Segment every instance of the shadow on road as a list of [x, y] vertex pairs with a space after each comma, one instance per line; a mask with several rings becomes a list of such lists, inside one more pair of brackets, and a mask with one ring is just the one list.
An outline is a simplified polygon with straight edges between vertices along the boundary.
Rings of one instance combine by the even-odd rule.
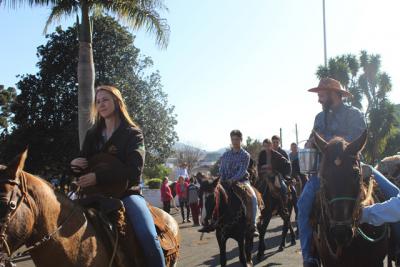
[[[263, 261], [276, 254], [279, 253], [278, 248], [280, 244], [281, 240], [281, 235], [271, 237], [265, 239], [266, 251], [271, 249], [276, 248], [276, 250], [265, 254], [260, 262], [258, 261], [256, 256], [259, 242], [257, 241], [254, 242], [253, 247], [252, 257], [253, 263], [258, 264], [258, 266], [268, 267], [275, 266], [280, 266], [283, 264], [277, 263], [273, 263], [271, 262], [265, 265], [259, 265]], [[242, 266], [239, 261], [238, 257], [239, 253], [237, 245], [236, 248], [226, 252], [227, 262], [237, 257], [238, 261], [228, 266], [236, 267], [234, 266]], [[197, 266], [217, 266], [220, 262], [219, 257], [219, 253], [212, 256], [212, 259], [205, 261]], [[282, 227], [278, 226], [266, 232], [268, 237], [268, 232], [273, 232], [282, 231]], [[286, 243], [286, 248], [291, 245]], [[290, 242], [288, 237], [286, 242]]]

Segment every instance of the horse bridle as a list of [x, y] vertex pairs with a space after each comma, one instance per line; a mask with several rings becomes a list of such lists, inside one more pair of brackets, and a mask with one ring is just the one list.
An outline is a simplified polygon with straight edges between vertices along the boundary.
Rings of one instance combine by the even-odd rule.
[[[24, 171], [19, 171], [19, 181], [11, 179], [0, 180], [0, 184], [8, 184], [13, 186], [10, 198], [7, 199], [7, 211], [4, 217], [4, 219], [0, 220], [0, 253], [4, 248], [6, 249], [7, 257], [2, 256], [0, 259], [0, 263], [5, 262], [10, 267], [15, 257], [19, 257], [27, 255], [34, 249], [40, 246], [51, 239], [54, 235], [62, 229], [64, 225], [72, 216], [76, 209], [76, 205], [72, 210], [66, 219], [52, 232], [44, 236], [39, 240], [22, 252], [13, 257], [13, 254], [7, 241], [7, 236], [6, 232], [9, 225], [11, 221], [17, 212], [18, 209], [24, 201], [26, 201], [31, 211], [33, 211], [28, 192], [27, 182]], [[16, 188], [21, 192], [21, 196], [18, 197]], [[2, 200], [6, 200], [3, 197]]]
[[[361, 187], [356, 197], [339, 196], [328, 200], [324, 197], [320, 199], [323, 216], [323, 218], [325, 214], [328, 217], [329, 225], [334, 227], [337, 226], [351, 225], [356, 228], [358, 224], [360, 219], [360, 210], [356, 208], [359, 203], [360, 203], [361, 199]], [[353, 201], [355, 205], [355, 209], [354, 209], [352, 218], [350, 220], [342, 221], [337, 221], [332, 219], [329, 213], [330, 212], [325, 213], [324, 210], [332, 204], [339, 201]], [[358, 175], [360, 182], [361, 185], [363, 181], [362, 176], [361, 161], [357, 158], [359, 157], [354, 157], [357, 166], [360, 171]], [[325, 188], [324, 187], [322, 182], [321, 185], [321, 189]]]
[[[25, 200], [32, 211], [32, 206], [30, 201], [28, 192], [27, 187], [25, 174], [21, 170], [20, 174], [19, 181], [11, 179], [0, 180], [0, 184], [8, 184], [13, 186], [10, 198], [7, 199], [7, 211], [0, 223], [1, 228], [0, 233], [0, 241], [1, 249], [6, 249], [5, 253], [6, 252], [9, 258], [11, 258], [12, 254], [10, 247], [7, 241], [7, 236], [6, 232], [11, 221], [17, 212], [17, 210]], [[21, 192], [21, 196], [18, 198], [18, 194], [17, 189]], [[5, 198], [2, 199], [5, 200]]]

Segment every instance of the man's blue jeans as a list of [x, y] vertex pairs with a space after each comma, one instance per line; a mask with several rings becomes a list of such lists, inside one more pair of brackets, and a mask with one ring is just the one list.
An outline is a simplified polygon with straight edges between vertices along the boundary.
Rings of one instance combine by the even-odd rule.
[[142, 196], [138, 195], [133, 195], [126, 197], [122, 200], [124, 204], [128, 218], [139, 241], [143, 248], [143, 250], [146, 261], [148, 267], [165, 267], [165, 261], [164, 256], [157, 234], [153, 219], [151, 214], [148, 208], [145, 200]]
[[[297, 203], [298, 207], [298, 223], [301, 247], [303, 259], [305, 262], [314, 261], [310, 251], [311, 247], [312, 239], [312, 228], [309, 222], [310, 216], [313, 206], [315, 198], [316, 193], [320, 187], [320, 183], [319, 178], [315, 175], [313, 175], [306, 184], [300, 197]], [[388, 199], [392, 197], [397, 196], [400, 192], [398, 188], [394, 185], [378, 171], [371, 167], [375, 179], [386, 198]], [[393, 227], [395, 232], [396, 237], [400, 242], [400, 223], [396, 223]]]
[[316, 193], [320, 187], [320, 183], [319, 179], [316, 175], [312, 175], [309, 179], [304, 188], [297, 203], [298, 209], [298, 221], [299, 235], [302, 253], [303, 261], [308, 262], [314, 260], [311, 254], [312, 234], [312, 228], [309, 222], [310, 216], [315, 198]]

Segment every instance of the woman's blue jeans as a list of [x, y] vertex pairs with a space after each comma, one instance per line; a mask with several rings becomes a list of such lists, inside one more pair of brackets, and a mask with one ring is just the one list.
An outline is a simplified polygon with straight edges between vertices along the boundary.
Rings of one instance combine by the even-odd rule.
[[164, 256], [157, 234], [153, 219], [151, 214], [148, 208], [145, 200], [142, 196], [138, 195], [131, 195], [122, 199], [124, 204], [128, 218], [139, 241], [143, 249], [144, 254], [146, 261], [148, 267], [165, 267], [165, 261]]
[[[297, 203], [298, 207], [298, 223], [301, 247], [303, 259], [306, 263], [307, 262], [313, 261], [313, 255], [311, 255], [312, 232], [312, 228], [309, 222], [310, 216], [313, 206], [315, 200], [315, 196], [320, 186], [320, 182], [317, 175], [313, 175], [306, 184], [300, 197]], [[375, 180], [380, 188], [387, 199], [397, 196], [400, 192], [398, 188], [394, 185], [378, 171], [371, 167]], [[400, 241], [400, 223], [392, 224], [396, 237], [399, 243]]]

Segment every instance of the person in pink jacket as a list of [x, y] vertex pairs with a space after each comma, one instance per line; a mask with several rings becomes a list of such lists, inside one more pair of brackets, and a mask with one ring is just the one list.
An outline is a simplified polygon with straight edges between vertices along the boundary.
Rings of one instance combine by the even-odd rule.
[[161, 200], [163, 203], [163, 210], [167, 212], [168, 213], [170, 213], [171, 200], [173, 199], [172, 193], [168, 183], [168, 177], [165, 177], [163, 180], [160, 190], [161, 194]]
[[176, 183], [176, 193], [178, 197], [180, 209], [181, 209], [182, 221], [182, 223], [186, 223], [185, 218], [184, 209], [186, 206], [187, 214], [187, 222], [192, 222], [191, 221], [189, 217], [190, 217], [190, 209], [188, 203], [188, 183], [186, 182], [185, 181], [183, 176], [179, 176], [178, 181], [178, 183]]

